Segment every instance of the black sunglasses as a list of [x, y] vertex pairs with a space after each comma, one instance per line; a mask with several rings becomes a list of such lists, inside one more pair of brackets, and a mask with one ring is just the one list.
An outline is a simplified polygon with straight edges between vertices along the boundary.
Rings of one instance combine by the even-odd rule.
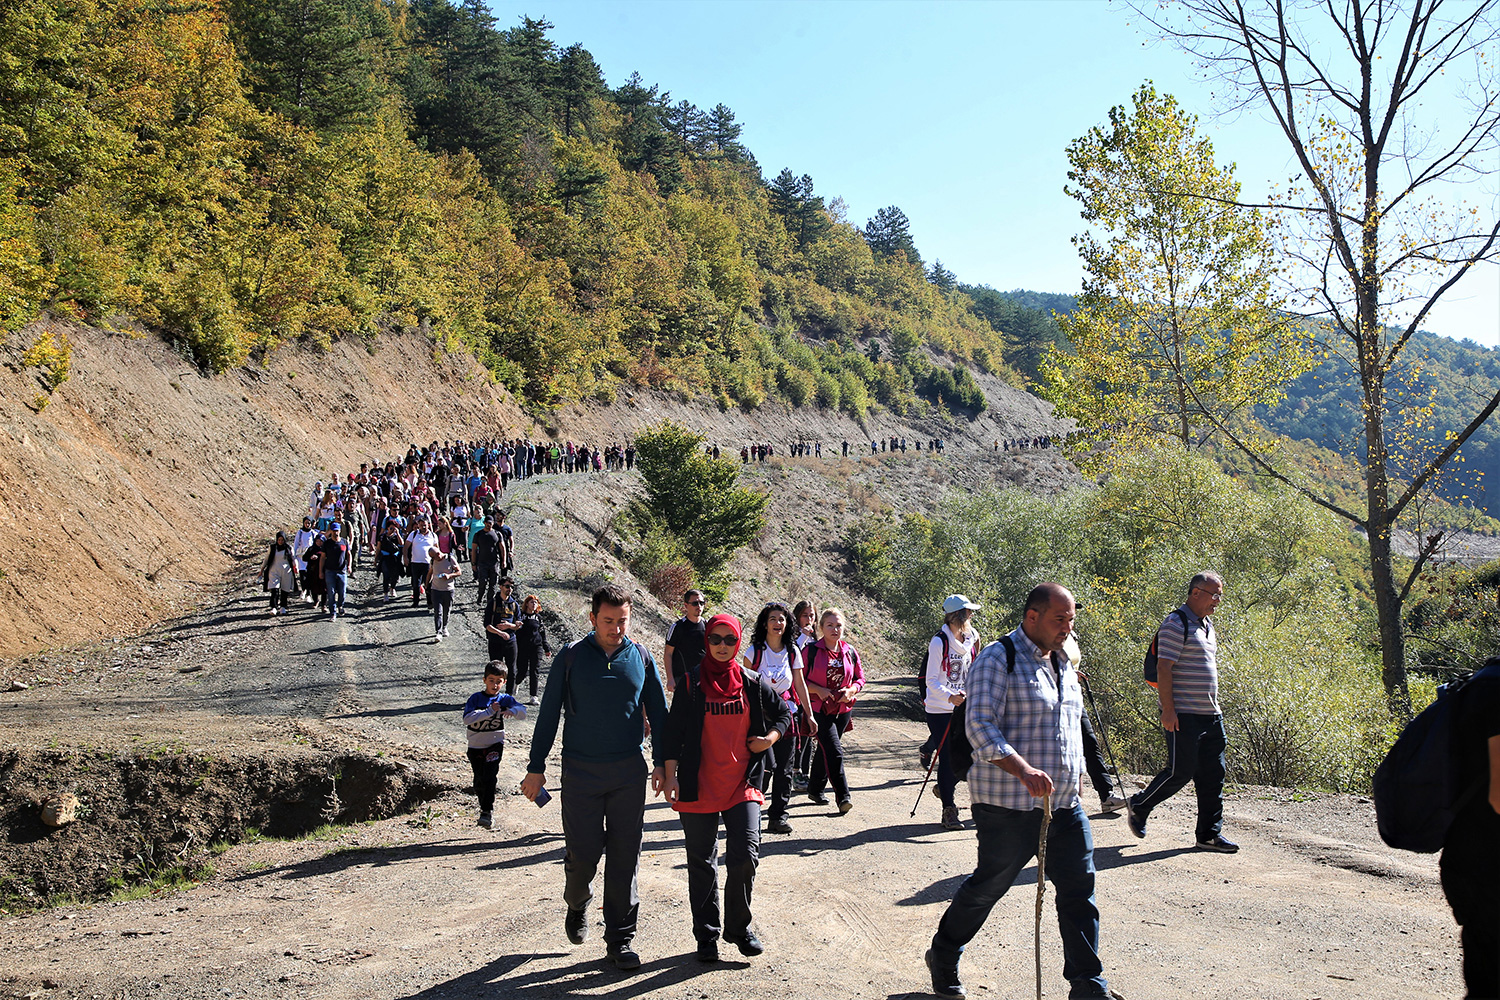
[[690, 606], [695, 606], [702, 607], [706, 605], [706, 601], [698, 600], [700, 601], [692, 601], [686, 602]]
[[725, 645], [732, 646], [737, 644], [739, 640], [731, 635], [711, 634], [707, 636], [707, 643], [710, 645]]

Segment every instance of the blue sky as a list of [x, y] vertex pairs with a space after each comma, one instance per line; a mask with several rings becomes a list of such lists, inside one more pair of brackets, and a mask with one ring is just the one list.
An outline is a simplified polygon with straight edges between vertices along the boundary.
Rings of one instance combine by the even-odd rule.
[[[1143, 33], [1123, 5], [1095, 0], [1010, 0], [1006, 2], [799, 2], [652, 0], [489, 0], [501, 28], [511, 27], [525, 14], [553, 22], [552, 39], [561, 46], [579, 42], [592, 53], [613, 87], [633, 72], [705, 110], [722, 101], [745, 127], [742, 137], [769, 179], [784, 167], [813, 176], [818, 194], [846, 201], [849, 221], [861, 225], [883, 206], [897, 204], [906, 214], [923, 260], [939, 259], [963, 281], [1009, 289], [1077, 292], [1081, 274], [1071, 237], [1083, 227], [1074, 202], [1062, 193], [1066, 178], [1065, 145], [1100, 123], [1147, 78], [1200, 116], [1200, 130], [1213, 139], [1220, 162], [1235, 161], [1246, 196], [1262, 194], [1290, 173], [1285, 141], [1257, 114], [1217, 117], [1212, 92], [1185, 55]], [[1425, 326], [1492, 346], [1500, 342], [1500, 268], [1492, 266], [1457, 287]], [[1485, 198], [1496, 201], [1492, 178]]]

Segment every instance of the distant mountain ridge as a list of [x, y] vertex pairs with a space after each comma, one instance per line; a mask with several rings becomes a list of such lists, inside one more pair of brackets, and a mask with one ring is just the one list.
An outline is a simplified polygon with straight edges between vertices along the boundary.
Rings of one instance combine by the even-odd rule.
[[[1447, 430], [1461, 430], [1500, 387], [1500, 350], [1426, 331], [1415, 333], [1400, 377], [1403, 405], [1388, 424], [1392, 430], [1409, 423], [1413, 444], [1405, 447], [1405, 455], [1414, 460], [1421, 451], [1443, 446]], [[1288, 385], [1286, 399], [1276, 407], [1257, 407], [1256, 416], [1270, 431], [1347, 456], [1363, 455], [1360, 397], [1346, 365], [1332, 358]], [[1021, 370], [1034, 379], [1037, 361], [1051, 343], [1067, 345], [1051, 314], [1065, 315], [1077, 307], [1076, 295], [1020, 289], [1001, 293], [987, 286], [959, 286], [975, 300], [976, 310], [1014, 341], [1007, 356]], [[1491, 418], [1460, 450], [1459, 459], [1440, 485], [1442, 495], [1451, 501], [1471, 504], [1491, 515], [1486, 484], [1493, 481], [1500, 491], [1500, 421]], [[1420, 411], [1430, 404], [1432, 411], [1418, 421]]]

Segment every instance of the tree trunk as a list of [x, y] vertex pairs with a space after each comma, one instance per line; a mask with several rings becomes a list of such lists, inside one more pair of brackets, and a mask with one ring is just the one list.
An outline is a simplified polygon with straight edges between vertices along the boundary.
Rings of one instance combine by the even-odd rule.
[[1381, 645], [1382, 675], [1389, 710], [1394, 717], [1405, 720], [1411, 718], [1411, 703], [1404, 661], [1404, 641], [1402, 629], [1402, 607], [1393, 578], [1390, 528], [1384, 527], [1369, 532], [1370, 561]]
[[1404, 660], [1401, 596], [1394, 582], [1391, 545], [1393, 522], [1390, 510], [1387, 445], [1384, 436], [1385, 399], [1384, 394], [1385, 361], [1379, 322], [1379, 275], [1376, 256], [1378, 227], [1372, 223], [1365, 226], [1361, 248], [1363, 259], [1358, 290], [1358, 361], [1365, 417], [1367, 518], [1366, 523], [1370, 553], [1371, 581], [1374, 590], [1381, 647], [1382, 677], [1390, 713], [1403, 720], [1411, 719], [1411, 706]]

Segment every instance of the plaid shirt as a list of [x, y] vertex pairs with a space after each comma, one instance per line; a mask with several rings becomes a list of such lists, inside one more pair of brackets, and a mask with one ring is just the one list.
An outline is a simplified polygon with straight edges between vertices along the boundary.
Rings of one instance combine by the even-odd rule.
[[1005, 648], [1001, 642], [990, 643], [979, 653], [968, 673], [965, 719], [966, 733], [974, 749], [974, 765], [969, 775], [971, 801], [1022, 811], [1040, 808], [1042, 800], [1034, 798], [1021, 781], [991, 762], [1017, 753], [1032, 767], [1047, 773], [1053, 780], [1052, 809], [1069, 809], [1076, 803], [1084, 764], [1081, 733], [1082, 693], [1075, 673], [1062, 658], [1061, 686], [1047, 654], [1041, 652], [1019, 627], [1009, 634], [1016, 650], [1014, 673], [1007, 673]]

